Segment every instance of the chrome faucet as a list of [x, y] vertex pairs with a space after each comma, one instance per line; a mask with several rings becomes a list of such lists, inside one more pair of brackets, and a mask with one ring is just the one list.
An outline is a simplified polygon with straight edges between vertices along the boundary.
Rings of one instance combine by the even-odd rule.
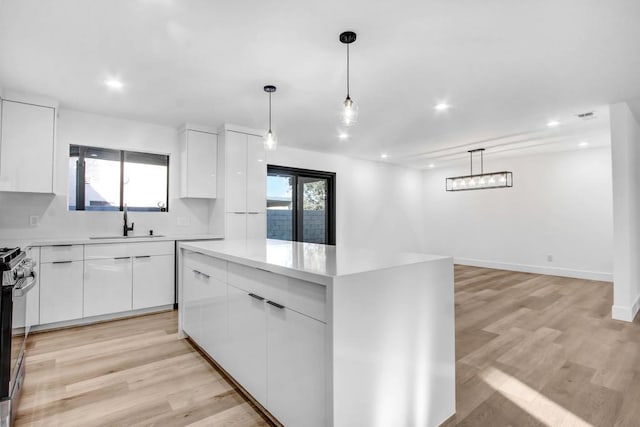
[[130, 228], [128, 224], [127, 213], [127, 206], [125, 203], [124, 208], [124, 219], [123, 232], [123, 236], [126, 237], [128, 236], [128, 232], [134, 230], [134, 223], [132, 222]]

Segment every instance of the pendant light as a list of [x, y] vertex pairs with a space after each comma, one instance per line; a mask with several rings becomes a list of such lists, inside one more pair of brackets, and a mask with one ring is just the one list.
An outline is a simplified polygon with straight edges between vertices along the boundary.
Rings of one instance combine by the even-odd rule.
[[349, 58], [349, 45], [356, 40], [356, 33], [351, 31], [342, 32], [339, 37], [340, 42], [347, 45], [347, 95], [343, 103], [342, 112], [342, 120], [344, 124], [348, 126], [356, 122], [357, 116], [357, 106], [350, 97], [349, 76], [350, 67]]
[[[509, 171], [502, 171], [498, 172], [484, 173], [483, 168], [483, 157], [484, 147], [479, 149], [469, 150], [470, 156], [470, 175], [451, 177], [446, 178], [446, 191], [460, 191], [499, 188], [508, 188], [513, 186], [513, 174]], [[481, 169], [480, 174], [473, 174], [473, 156], [478, 153], [480, 154], [480, 161]]]
[[276, 91], [276, 87], [272, 85], [264, 85], [264, 91], [268, 93], [269, 97], [269, 128], [267, 132], [264, 137], [264, 146], [266, 150], [271, 151], [275, 150], [277, 147], [277, 139], [271, 128], [271, 114], [272, 110], [271, 105], [271, 94]]

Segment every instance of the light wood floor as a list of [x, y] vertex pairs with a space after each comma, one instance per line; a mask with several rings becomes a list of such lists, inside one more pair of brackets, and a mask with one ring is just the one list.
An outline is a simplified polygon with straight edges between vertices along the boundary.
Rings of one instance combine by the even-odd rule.
[[[479, 426], [509, 426], [640, 425], [640, 324], [611, 321], [612, 285], [608, 283], [468, 267], [456, 266], [456, 321], [457, 415], [446, 425]], [[268, 425], [267, 421], [186, 342], [177, 339], [177, 317], [175, 311], [91, 326], [33, 335], [28, 353], [25, 389], [18, 415], [18, 425], [69, 426], [115, 425], [119, 426], [142, 425], [170, 426], [175, 425], [255, 426]]]
[[177, 312], [174, 311], [82, 327], [32, 335], [29, 345], [24, 388], [16, 422], [17, 426], [187, 426], [264, 426], [269, 424], [188, 342], [177, 338]]

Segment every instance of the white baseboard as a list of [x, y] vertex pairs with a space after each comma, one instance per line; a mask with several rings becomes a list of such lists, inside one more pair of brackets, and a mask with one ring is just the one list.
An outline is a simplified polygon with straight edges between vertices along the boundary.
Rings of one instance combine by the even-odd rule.
[[488, 268], [531, 273], [558, 276], [583, 279], [613, 282], [613, 273], [577, 270], [554, 267], [548, 267], [520, 264], [499, 262], [493, 261], [454, 257], [454, 263], [464, 265]]
[[129, 311], [95, 316], [52, 323], [34, 325], [31, 327], [31, 331], [36, 332], [80, 326], [84, 326], [96, 323], [132, 317], [159, 312], [173, 310], [173, 304], [162, 306], [140, 309]]
[[625, 306], [620, 306], [612, 305], [612, 319], [630, 322], [634, 322], [633, 321], [640, 308], [640, 294], [635, 300], [631, 307]]

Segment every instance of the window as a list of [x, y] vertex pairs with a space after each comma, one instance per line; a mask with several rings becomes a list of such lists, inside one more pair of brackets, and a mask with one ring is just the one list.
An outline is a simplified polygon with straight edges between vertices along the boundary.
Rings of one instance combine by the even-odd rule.
[[75, 145], [71, 145], [69, 161], [69, 210], [106, 211], [121, 211], [126, 203], [129, 211], [149, 211], [164, 212], [168, 211], [168, 191], [169, 155], [164, 155]]
[[308, 170], [269, 165], [267, 180], [267, 237], [271, 239], [300, 241], [312, 243], [335, 244], [335, 173]]

